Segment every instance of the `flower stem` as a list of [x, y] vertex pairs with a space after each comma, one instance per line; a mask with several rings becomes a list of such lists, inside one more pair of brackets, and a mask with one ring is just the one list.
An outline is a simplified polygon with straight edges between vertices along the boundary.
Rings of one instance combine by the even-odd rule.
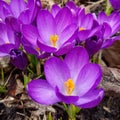
[[2, 79], [1, 77], [2, 81], [2, 86], [4, 83], [4, 71], [2, 67], [1, 70], [1, 75]]
[[105, 12], [107, 15], [111, 15], [110, 14], [112, 11], [113, 10], [111, 5], [110, 4], [109, 0], [106, 0], [106, 5]]
[[81, 109], [77, 107], [72, 104], [71, 104], [67, 106], [64, 102], [63, 104], [65, 109], [68, 115], [69, 120], [76, 120], [76, 115], [80, 110]]

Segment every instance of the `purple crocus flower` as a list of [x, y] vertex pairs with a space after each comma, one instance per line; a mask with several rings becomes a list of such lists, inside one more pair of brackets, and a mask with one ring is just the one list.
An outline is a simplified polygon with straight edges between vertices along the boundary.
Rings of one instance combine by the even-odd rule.
[[25, 70], [27, 63], [27, 59], [25, 54], [21, 51], [19, 49], [20, 42], [19, 41], [19, 36], [15, 35], [14, 31], [5, 24], [4, 23], [0, 23], [0, 57], [9, 56], [10, 58], [11, 63], [17, 67], [18, 68], [22, 70]]
[[27, 4], [24, 0], [11, 0], [10, 4], [5, 3], [7, 2], [1, 1], [0, 2], [0, 11], [1, 9], [0, 18], [2, 22], [3, 22], [7, 21], [5, 22], [8, 23], [13, 29], [14, 30], [18, 32], [20, 32], [20, 24], [29, 24], [33, 22], [36, 16], [38, 11], [41, 6], [41, 4], [40, 0], [28, 0]]
[[120, 1], [118, 0], [109, 0], [111, 4], [114, 9], [120, 9]]
[[0, 23], [0, 54], [1, 58], [3, 56], [9, 55], [10, 50], [14, 48], [18, 48], [20, 43], [19, 41], [19, 37], [16, 35], [15, 35], [14, 31], [5, 24], [4, 23]]
[[45, 58], [51, 55], [50, 54], [50, 53], [45, 52], [40, 50], [40, 49], [37, 44], [37, 39], [38, 41], [39, 36], [38, 32], [35, 26], [31, 25], [22, 25], [22, 35], [26, 37], [23, 37], [21, 41], [23, 45], [23, 46], [27, 53], [35, 55], [37, 58]]
[[94, 18], [93, 20], [93, 15], [91, 13], [85, 14], [85, 10], [83, 9], [80, 13], [79, 11], [78, 18], [78, 29], [79, 27], [78, 32], [78, 36], [77, 34], [79, 41], [83, 41], [87, 39], [88, 38], [93, 26]]
[[120, 29], [120, 21], [119, 23], [120, 19], [120, 14], [118, 12], [114, 12], [109, 16], [108, 16], [103, 12], [102, 12], [98, 15], [97, 22], [98, 22], [100, 26], [101, 24], [104, 28], [104, 37], [103, 35], [104, 40], [101, 48], [105, 48], [111, 46], [117, 39], [118, 41], [118, 36], [114, 36]]
[[64, 60], [54, 57], [49, 58], [46, 62], [44, 67], [45, 75], [47, 80], [40, 79], [34, 80], [28, 83], [27, 90], [28, 93], [31, 98], [35, 101], [41, 104], [49, 105], [58, 102], [64, 102], [68, 104], [73, 104], [82, 108], [90, 108], [95, 106], [99, 104], [103, 97], [104, 93], [103, 89], [97, 87], [102, 77], [102, 72], [98, 64], [89, 63], [89, 57], [85, 49], [81, 47], [77, 47], [73, 49], [72, 49], [66, 56]]
[[91, 56], [92, 56], [101, 49], [108, 47], [112, 45], [114, 41], [114, 39], [117, 39], [117, 37], [114, 37], [110, 38], [111, 30], [112, 32], [110, 25], [106, 24], [108, 23], [102, 23], [104, 24], [100, 25], [97, 27], [91, 30], [90, 35], [89, 33], [89, 37], [90, 38], [86, 39], [85, 43], [85, 47], [87, 50], [91, 58]]
[[[37, 28], [35, 31], [35, 27], [27, 25], [28, 26], [24, 26], [23, 24], [22, 31], [22, 32], [24, 36], [30, 43], [34, 42], [35, 44], [33, 44], [39, 48], [40, 48], [41, 52], [44, 51], [49, 53], [53, 53], [57, 55], [61, 55], [64, 54], [70, 50], [68, 49], [71, 49], [73, 45], [72, 41], [73, 41], [74, 34], [77, 28], [76, 24], [74, 23], [72, 23], [72, 15], [70, 11], [66, 6], [59, 11], [55, 17], [47, 10], [42, 10], [38, 13], [37, 22]], [[36, 44], [36, 40], [37, 42], [37, 46]]]
[[94, 35], [88, 38], [85, 42], [85, 47], [88, 52], [90, 57], [92, 56], [100, 50], [103, 43], [103, 32], [101, 31], [97, 31]]
[[71, 37], [74, 35], [77, 25], [76, 27], [76, 24], [72, 23], [72, 15], [70, 11], [67, 7], [63, 7], [58, 13], [55, 18], [52, 15], [49, 11], [45, 10], [41, 10], [38, 15], [37, 20], [37, 26], [40, 37], [40, 39], [38, 39], [38, 44], [39, 48], [43, 51], [56, 53], [54, 54], [59, 55], [66, 53], [71, 45], [71, 40], [75, 40]]
[[115, 12], [111, 13], [108, 17], [105, 13], [106, 12], [101, 12], [98, 16], [97, 20], [100, 25], [104, 24], [102, 23], [108, 23], [106, 24], [110, 25], [111, 29], [112, 29], [111, 33], [112, 35], [116, 33], [116, 31], [117, 33], [119, 29], [120, 31], [120, 21], [119, 23], [120, 19], [120, 15], [119, 12]]
[[28, 63], [27, 57], [25, 53], [18, 49], [12, 49], [9, 54], [10, 54], [10, 62], [16, 67], [22, 70], [25, 70]]
[[71, 11], [74, 17], [77, 17], [79, 12], [81, 11], [81, 9], [78, 5], [77, 7], [76, 4], [72, 1], [70, 1], [66, 3], [66, 7], [68, 7]]
[[[90, 31], [89, 37], [85, 42], [85, 46], [87, 50], [91, 57], [93, 55], [101, 49], [107, 48], [108, 47], [112, 45], [115, 41], [120, 39], [120, 36], [116, 36], [115, 34], [120, 30], [120, 21], [119, 23], [120, 18], [120, 14], [117, 12], [112, 13], [110, 16], [108, 16], [103, 12], [102, 12], [98, 15], [98, 19], [97, 16], [95, 19], [97, 20], [94, 20], [95, 26], [95, 28], [92, 28], [91, 33]], [[94, 27], [94, 24], [93, 25]]]

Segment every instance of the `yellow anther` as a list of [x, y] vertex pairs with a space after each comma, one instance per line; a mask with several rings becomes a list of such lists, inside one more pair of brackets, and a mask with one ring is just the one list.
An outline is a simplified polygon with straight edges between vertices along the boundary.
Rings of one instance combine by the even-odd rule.
[[68, 95], [71, 95], [74, 89], [75, 85], [73, 80], [72, 79], [68, 79], [65, 83], [64, 81], [64, 84], [66, 91]]
[[81, 27], [80, 26], [79, 31], [85, 30], [85, 28]]
[[56, 44], [59, 38], [58, 35], [54, 34], [56, 35], [51, 35], [50, 38], [50, 40], [53, 46], [56, 47]]

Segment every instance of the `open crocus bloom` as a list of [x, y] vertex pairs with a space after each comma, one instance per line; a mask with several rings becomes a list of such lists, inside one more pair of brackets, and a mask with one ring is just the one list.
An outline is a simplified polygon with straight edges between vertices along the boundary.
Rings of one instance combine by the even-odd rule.
[[70, 10], [66, 7], [64, 7], [59, 11], [55, 17], [53, 17], [53, 16], [50, 12], [46, 10], [42, 10], [38, 13], [37, 22], [37, 26], [40, 38], [38, 40], [38, 45], [41, 50], [46, 52], [55, 53], [57, 55], [61, 55], [67, 52], [69, 47], [70, 49], [72, 41], [74, 40], [73, 37], [74, 34], [77, 28], [76, 24], [73, 23], [72, 18], [72, 14]]
[[99, 104], [100, 101], [102, 100], [104, 93], [103, 89], [97, 87], [100, 82], [102, 76], [102, 72], [99, 66], [96, 64], [89, 63], [89, 58], [87, 53], [85, 49], [81, 47], [77, 47], [73, 49], [66, 55], [66, 56], [64, 60], [58, 59], [60, 58], [52, 57], [50, 58], [46, 61], [44, 69], [46, 78], [47, 80], [40, 79], [34, 80], [32, 80], [29, 84], [28, 82], [27, 91], [28, 93], [31, 98], [35, 101], [41, 104], [49, 105], [58, 102], [64, 102], [68, 104], [73, 104], [82, 108], [88, 108], [93, 107]]
[[73, 43], [75, 32], [77, 28], [77, 26], [72, 20], [72, 14], [68, 8], [67, 7], [63, 7], [65, 8], [60, 9], [58, 13], [57, 13], [55, 17], [47, 10], [40, 10], [39, 14], [38, 12], [37, 23], [37, 28], [33, 26], [29, 25], [23, 25], [22, 27], [22, 31], [23, 35], [29, 43], [32, 43], [35, 48], [40, 49], [41, 52], [44, 52], [53, 53], [57, 55], [62, 55], [66, 53], [73, 47]]

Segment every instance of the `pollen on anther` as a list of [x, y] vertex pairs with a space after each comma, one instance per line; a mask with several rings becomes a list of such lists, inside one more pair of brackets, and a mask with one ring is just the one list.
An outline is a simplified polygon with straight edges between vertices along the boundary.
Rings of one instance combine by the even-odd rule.
[[65, 89], [68, 95], [71, 95], [73, 91], [75, 86], [74, 82], [71, 78], [69, 79], [65, 82], [64, 83]]
[[52, 46], [56, 47], [57, 42], [59, 38], [58, 35], [54, 34], [56, 35], [52, 35], [51, 34], [50, 39]]
[[80, 26], [79, 31], [85, 30], [85, 28], [81, 27]]

